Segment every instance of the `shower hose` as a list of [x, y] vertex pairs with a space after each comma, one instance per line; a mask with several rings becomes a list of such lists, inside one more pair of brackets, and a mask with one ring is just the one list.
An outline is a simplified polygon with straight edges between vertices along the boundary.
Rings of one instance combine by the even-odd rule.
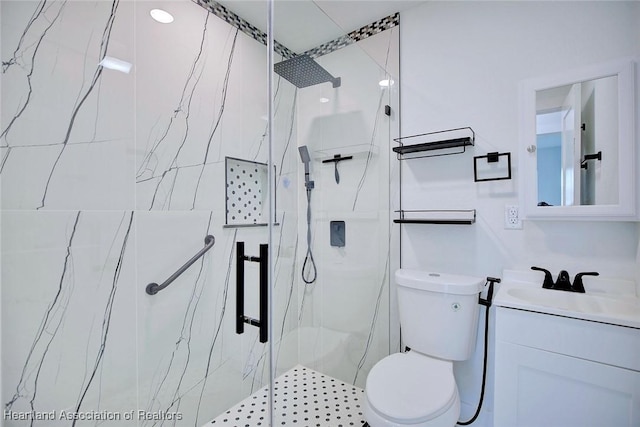
[[[308, 183], [306, 184], [307, 204], [307, 213], [306, 217], [307, 225], [307, 250], [302, 269], [302, 279], [306, 284], [310, 284], [314, 283], [317, 277], [317, 271], [311, 247], [311, 194], [312, 186]], [[307, 265], [309, 265], [309, 269], [307, 269]]]

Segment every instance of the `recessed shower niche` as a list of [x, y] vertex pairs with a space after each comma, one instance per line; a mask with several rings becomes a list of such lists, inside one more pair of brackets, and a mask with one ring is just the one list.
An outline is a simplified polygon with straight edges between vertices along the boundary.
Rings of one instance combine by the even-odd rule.
[[268, 188], [268, 164], [230, 157], [225, 157], [226, 205], [226, 226], [230, 227], [245, 226], [267, 226], [268, 204], [267, 200]]

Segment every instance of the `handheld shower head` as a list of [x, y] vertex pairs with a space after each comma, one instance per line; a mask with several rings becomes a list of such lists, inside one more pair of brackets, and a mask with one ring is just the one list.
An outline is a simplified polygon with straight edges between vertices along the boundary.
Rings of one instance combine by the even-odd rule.
[[310, 181], [309, 174], [310, 176], [310, 170], [309, 166], [311, 159], [309, 153], [307, 145], [298, 147], [298, 148], [302, 163], [304, 164], [305, 174], [305, 187], [309, 190], [313, 188], [313, 181]]
[[306, 146], [302, 146], [298, 147], [299, 152], [301, 159], [304, 164], [308, 164], [310, 161], [310, 156], [308, 151], [308, 147], [305, 145]]

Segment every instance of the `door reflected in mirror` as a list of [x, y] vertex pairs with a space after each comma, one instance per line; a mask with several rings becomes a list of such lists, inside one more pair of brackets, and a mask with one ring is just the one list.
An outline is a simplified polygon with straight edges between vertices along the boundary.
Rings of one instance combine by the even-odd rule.
[[537, 201], [539, 206], [612, 205], [618, 204], [618, 75], [616, 75], [535, 91], [536, 117]]

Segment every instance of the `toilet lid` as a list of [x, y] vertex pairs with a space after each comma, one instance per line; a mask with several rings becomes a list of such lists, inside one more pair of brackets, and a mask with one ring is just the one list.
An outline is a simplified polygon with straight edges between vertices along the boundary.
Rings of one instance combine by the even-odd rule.
[[384, 417], [392, 421], [405, 423], [426, 421], [436, 417], [447, 411], [455, 401], [457, 394], [457, 389], [452, 368], [452, 362], [435, 359], [412, 352], [394, 354], [383, 359], [374, 366], [367, 377], [365, 392], [371, 406]]

